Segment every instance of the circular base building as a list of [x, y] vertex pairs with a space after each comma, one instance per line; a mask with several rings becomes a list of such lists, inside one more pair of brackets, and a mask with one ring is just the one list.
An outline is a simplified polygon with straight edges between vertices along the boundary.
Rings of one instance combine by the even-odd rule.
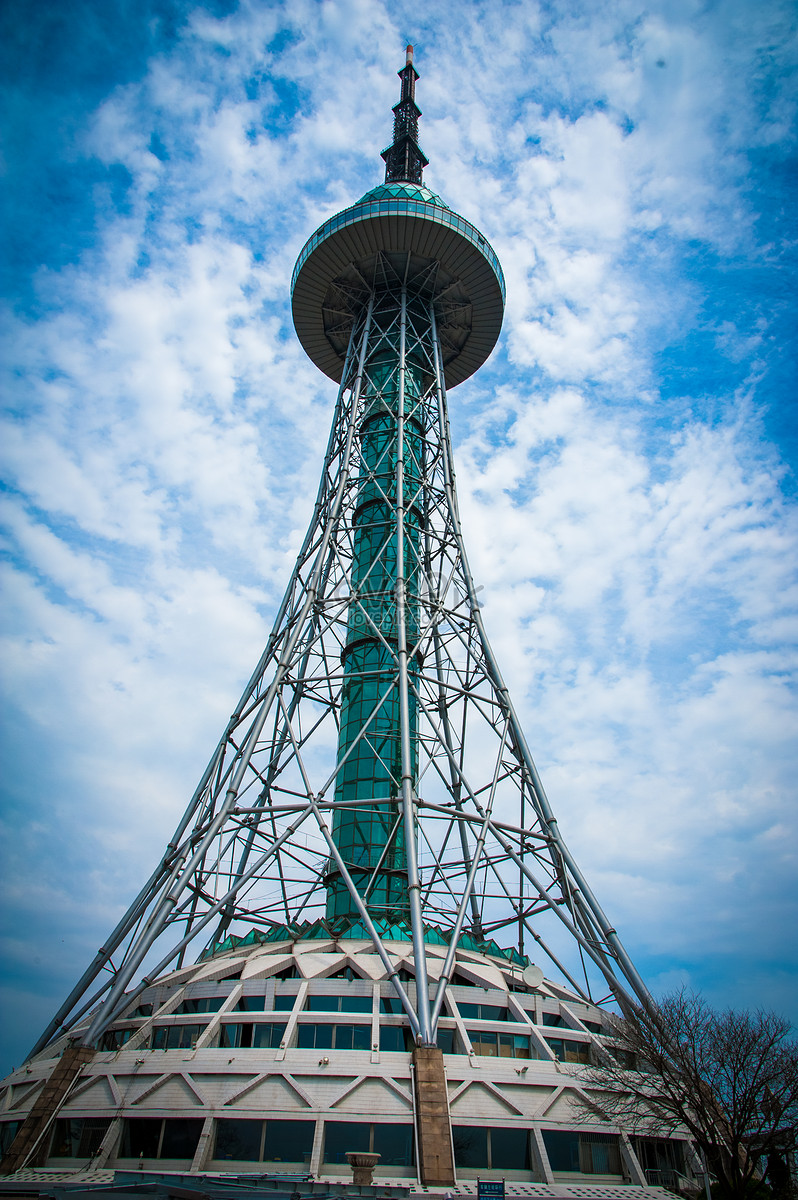
[[[358, 938], [333, 939], [311, 926], [295, 941], [287, 929], [235, 939], [205, 960], [155, 980], [110, 1027], [45, 1132], [26, 1175], [43, 1180], [52, 1172], [132, 1172], [229, 1177], [264, 1176], [300, 1192], [313, 1180], [335, 1186], [353, 1183], [348, 1152], [377, 1154], [374, 1185], [421, 1186], [416, 1149], [420, 1115], [412, 1032], [372, 942]], [[604, 1047], [604, 1013], [495, 945], [480, 945], [462, 938], [436, 1038], [443, 1055], [446, 1101], [455, 1156], [456, 1190], [469, 1193], [479, 1180], [504, 1180], [509, 1193], [534, 1194], [527, 1185], [541, 1184], [549, 1195], [634, 1195], [638, 1186], [692, 1176], [690, 1149], [683, 1139], [630, 1138], [579, 1115], [580, 1069]], [[68, 1041], [63, 1037], [4, 1082], [0, 1095], [0, 1126], [6, 1146], [52, 1074]], [[414, 962], [408, 930], [396, 929], [386, 942], [408, 992], [415, 994]], [[430, 929], [426, 949], [430, 986], [443, 964], [448, 945]]]

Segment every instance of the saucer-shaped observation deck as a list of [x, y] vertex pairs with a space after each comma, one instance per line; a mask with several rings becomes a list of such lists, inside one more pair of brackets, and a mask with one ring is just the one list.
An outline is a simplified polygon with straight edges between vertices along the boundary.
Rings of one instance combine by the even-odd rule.
[[345, 315], [340, 312], [342, 294], [351, 297], [360, 285], [365, 295], [381, 254], [398, 270], [409, 254], [416, 264], [428, 261], [430, 285], [439, 313], [445, 380], [450, 388], [471, 376], [489, 356], [498, 339], [503, 315], [505, 288], [503, 273], [494, 250], [474, 225], [448, 208], [436, 194], [422, 184], [392, 181], [375, 187], [354, 204], [325, 221], [308, 240], [297, 259], [291, 286], [293, 320], [301, 344], [314, 363], [330, 378], [340, 383], [347, 340]]

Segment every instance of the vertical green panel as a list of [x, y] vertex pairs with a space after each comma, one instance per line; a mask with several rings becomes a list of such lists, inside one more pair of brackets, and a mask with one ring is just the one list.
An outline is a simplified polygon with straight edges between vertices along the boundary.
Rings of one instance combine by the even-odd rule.
[[[372, 916], [394, 922], [409, 920], [404, 828], [401, 819], [401, 749], [399, 688], [396, 679], [396, 550], [395, 519], [399, 342], [398, 299], [386, 295], [376, 304], [366, 385], [358, 434], [362, 460], [354, 519], [352, 587], [362, 602], [350, 606], [344, 662], [344, 676], [338, 754], [339, 762], [349, 749], [383, 693], [391, 692], [348, 758], [337, 779], [335, 801], [358, 800], [371, 802], [361, 808], [336, 810], [332, 833], [349, 871]], [[417, 421], [413, 417], [405, 423], [403, 483], [406, 503], [405, 530], [406, 629], [408, 646], [414, 645], [418, 635], [418, 555], [422, 515], [414, 499], [421, 477], [422, 437]], [[332, 863], [328, 879], [327, 918], [332, 919], [359, 916], [345, 884]], [[413, 399], [419, 395], [419, 370], [407, 360], [405, 378], [405, 412], [414, 408]], [[411, 693], [410, 711], [414, 785], [417, 768], [417, 705]], [[409, 668], [411, 683], [418, 669], [412, 659]]]

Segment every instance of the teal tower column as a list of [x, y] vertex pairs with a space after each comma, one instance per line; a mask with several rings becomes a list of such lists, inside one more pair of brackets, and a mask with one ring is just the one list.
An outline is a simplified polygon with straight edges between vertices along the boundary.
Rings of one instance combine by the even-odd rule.
[[[404, 401], [411, 414], [404, 422], [402, 453], [402, 488], [405, 498], [403, 584], [397, 579], [396, 497], [401, 375], [401, 316], [390, 288], [382, 288], [375, 301], [369, 341], [375, 350], [367, 355], [363, 402], [358, 428], [360, 467], [352, 534], [353, 550], [351, 589], [357, 600], [350, 605], [345, 650], [338, 760], [344, 760], [336, 784], [335, 801], [368, 801], [365, 806], [337, 808], [333, 824], [333, 837], [372, 915], [393, 922], [409, 920], [406, 847], [401, 808], [402, 764], [400, 693], [397, 675], [397, 622], [399, 605], [404, 604], [411, 663], [416, 664], [412, 651], [418, 637], [418, 595], [423, 466], [423, 430], [420, 413], [414, 407], [421, 393], [418, 364], [405, 360]], [[350, 892], [333, 868], [328, 877], [327, 918], [357, 917]], [[412, 690], [409, 698], [410, 770], [415, 788], [417, 767], [417, 712]], [[368, 720], [377, 703], [387, 693], [377, 713]]]

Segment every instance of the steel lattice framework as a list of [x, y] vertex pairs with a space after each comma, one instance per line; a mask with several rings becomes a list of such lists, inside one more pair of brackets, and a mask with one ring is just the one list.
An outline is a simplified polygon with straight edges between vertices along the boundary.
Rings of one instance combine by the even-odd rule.
[[[320, 922], [333, 936], [370, 937], [393, 982], [417, 1040], [431, 1044], [462, 935], [481, 943], [512, 941], [519, 963], [532, 942], [549, 956], [573, 988], [586, 999], [647, 1000], [647, 990], [563, 840], [487, 637], [463, 543], [447, 410], [447, 375], [456, 381], [468, 342], [477, 367], [491, 349], [475, 351], [489, 306], [474, 261], [496, 283], [498, 263], [483, 238], [430, 193], [418, 196], [401, 184], [387, 198], [379, 188], [311, 238], [295, 273], [295, 321], [306, 348], [315, 336], [341, 382], [312, 518], [265, 650], [156, 869], [37, 1044], [36, 1053], [61, 1027], [73, 1029], [102, 998], [84, 1042], [92, 1045], [139, 992], [191, 950], [211, 951], [231, 935], [282, 928], [297, 936]], [[417, 985], [413, 1002], [385, 945], [399, 926], [412, 937]], [[538, 928], [547, 915], [560, 924], [577, 945], [583, 972], [568, 971]], [[429, 989], [423, 948], [431, 930], [450, 945], [439, 984]], [[324, 298], [321, 304], [300, 299], [305, 284]], [[426, 254], [434, 234], [440, 251]]]

